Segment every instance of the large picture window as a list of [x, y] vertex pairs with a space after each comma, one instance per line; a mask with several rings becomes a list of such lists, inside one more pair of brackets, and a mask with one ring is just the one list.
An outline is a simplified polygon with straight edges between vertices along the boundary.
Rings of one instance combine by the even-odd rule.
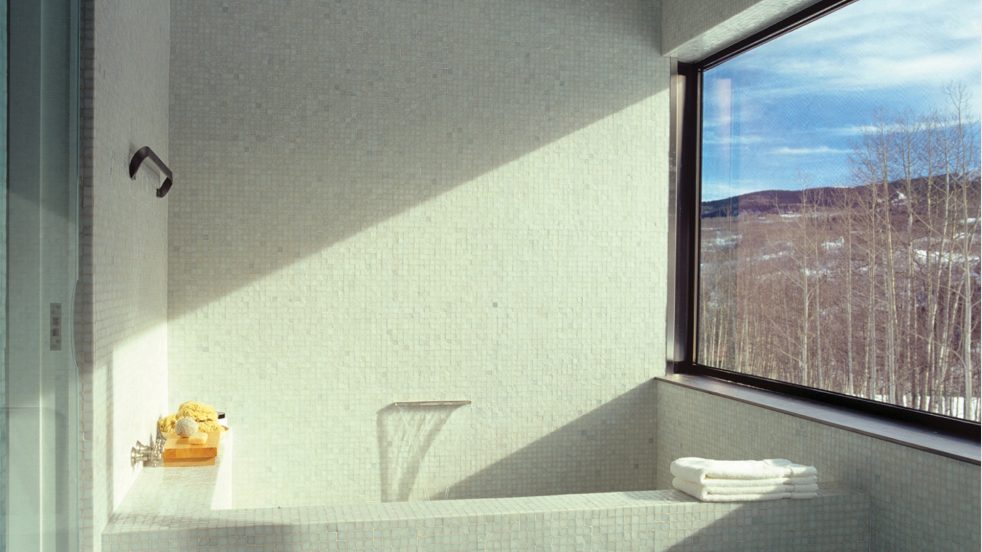
[[980, 420], [980, 190], [979, 125], [982, 9], [978, 2], [857, 0], [751, 49], [701, 66], [701, 120], [697, 298], [694, 360], [696, 364], [967, 420]]

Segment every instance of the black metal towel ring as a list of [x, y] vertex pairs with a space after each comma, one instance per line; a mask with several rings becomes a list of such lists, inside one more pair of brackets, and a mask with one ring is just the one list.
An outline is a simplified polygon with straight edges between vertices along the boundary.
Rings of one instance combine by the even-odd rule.
[[129, 172], [131, 179], [135, 179], [136, 173], [144, 161], [149, 158], [158, 167], [159, 171], [163, 173], [165, 179], [161, 185], [156, 191], [156, 196], [161, 198], [165, 196], [173, 185], [173, 174], [169, 167], [160, 159], [150, 147], [144, 146], [137, 151], [132, 158], [129, 165]]

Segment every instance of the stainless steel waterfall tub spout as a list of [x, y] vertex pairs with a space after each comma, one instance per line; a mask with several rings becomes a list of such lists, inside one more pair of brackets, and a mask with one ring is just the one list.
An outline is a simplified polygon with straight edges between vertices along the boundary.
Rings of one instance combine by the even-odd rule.
[[146, 446], [138, 440], [135, 446], [131, 448], [131, 465], [134, 466], [141, 463], [145, 466], [159, 466], [162, 462], [162, 456], [166, 440], [159, 433], [155, 439], [152, 434]]
[[450, 406], [462, 406], [471, 404], [472, 401], [468, 400], [447, 400], [445, 401], [405, 401], [392, 403], [393, 406], [400, 407], [427, 407]]

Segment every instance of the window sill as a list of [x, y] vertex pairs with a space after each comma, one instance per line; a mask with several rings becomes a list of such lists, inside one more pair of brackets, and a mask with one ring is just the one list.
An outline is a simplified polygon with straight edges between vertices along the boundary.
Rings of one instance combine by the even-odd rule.
[[920, 428], [909, 426], [897, 421], [882, 419], [872, 415], [842, 409], [800, 398], [787, 396], [777, 393], [705, 376], [674, 374], [654, 378], [659, 381], [711, 394], [838, 428], [932, 453], [969, 463], [980, 464], [980, 445], [978, 441], [950, 436]]

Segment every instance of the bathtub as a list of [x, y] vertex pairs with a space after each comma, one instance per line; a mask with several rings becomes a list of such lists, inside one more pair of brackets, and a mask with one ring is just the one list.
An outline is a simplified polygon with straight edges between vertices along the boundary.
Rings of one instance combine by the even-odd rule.
[[224, 439], [221, 461], [214, 468], [145, 468], [103, 532], [104, 552], [223, 551], [289, 552], [302, 551], [479, 551], [683, 551], [688, 550], [867, 551], [869, 507], [867, 497], [831, 487], [823, 489], [819, 497], [812, 500], [786, 500], [746, 504], [705, 504], [674, 490], [658, 490], [503, 498], [419, 501], [366, 504], [237, 508], [231, 500], [235, 487], [233, 438]]

